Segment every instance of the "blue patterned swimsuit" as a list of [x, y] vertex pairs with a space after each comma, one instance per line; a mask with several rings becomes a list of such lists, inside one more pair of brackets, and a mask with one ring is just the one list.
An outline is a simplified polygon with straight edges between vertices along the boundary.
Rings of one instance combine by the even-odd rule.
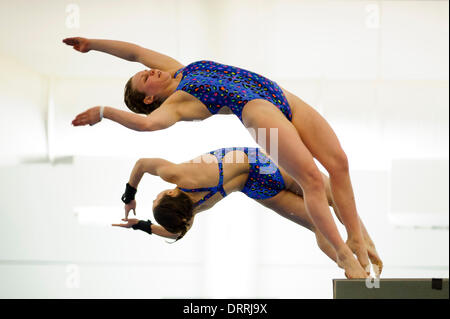
[[286, 188], [283, 178], [279, 169], [273, 161], [262, 152], [259, 148], [234, 147], [232, 148], [224, 148], [209, 152], [209, 154], [215, 155], [218, 161], [219, 173], [219, 182], [217, 186], [213, 187], [191, 189], [179, 188], [183, 191], [188, 192], [197, 192], [210, 191], [203, 198], [194, 204], [195, 207], [201, 204], [218, 192], [224, 197], [228, 196], [227, 195], [223, 187], [223, 166], [222, 159], [228, 152], [237, 150], [242, 151], [247, 155], [250, 167], [249, 170], [248, 178], [241, 192], [253, 199], [266, 199], [274, 196]]
[[181, 71], [182, 73], [182, 78], [175, 91], [182, 90], [192, 95], [202, 102], [207, 108], [211, 114], [216, 114], [224, 106], [228, 106], [233, 113], [242, 121], [242, 111], [246, 103], [255, 99], [263, 99], [268, 101], [275, 105], [286, 117], [290, 122], [292, 118], [291, 110], [287, 100], [281, 88], [274, 82], [258, 74], [239, 68], [210, 61], [200, 61], [189, 64], [175, 73], [174, 78], [176, 78]]

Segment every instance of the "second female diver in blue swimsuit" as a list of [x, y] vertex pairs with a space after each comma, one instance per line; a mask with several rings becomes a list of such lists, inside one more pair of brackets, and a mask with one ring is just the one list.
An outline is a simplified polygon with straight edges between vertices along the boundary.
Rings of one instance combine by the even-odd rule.
[[[125, 204], [126, 217], [122, 219], [125, 223], [112, 225], [143, 231], [147, 233], [178, 240], [182, 238], [191, 227], [197, 213], [209, 209], [232, 192], [239, 191], [282, 216], [312, 231], [315, 235], [318, 246], [329, 258], [336, 262], [336, 252], [323, 235], [316, 228], [308, 215], [304, 204], [302, 191], [285, 171], [279, 167], [259, 148], [235, 147], [215, 150], [187, 162], [177, 164], [158, 158], [141, 159], [136, 162], [122, 198]], [[135, 197], [139, 183], [145, 172], [159, 177], [166, 181], [178, 185], [174, 188], [162, 191], [157, 196], [153, 204], [153, 215], [158, 224], [138, 219], [128, 218], [129, 211], [136, 209], [136, 202]], [[330, 206], [334, 207], [327, 177], [322, 175], [327, 187], [327, 195]], [[339, 219], [338, 211], [334, 210]], [[375, 249], [373, 253], [377, 257]]]

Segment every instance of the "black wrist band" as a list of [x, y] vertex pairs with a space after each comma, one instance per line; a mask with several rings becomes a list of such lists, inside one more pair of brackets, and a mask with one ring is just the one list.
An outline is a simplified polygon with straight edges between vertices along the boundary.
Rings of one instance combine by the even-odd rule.
[[126, 204], [130, 203], [131, 201], [135, 199], [135, 195], [137, 191], [137, 189], [133, 187], [128, 183], [127, 182], [125, 193], [122, 195], [121, 200]]
[[145, 221], [141, 220], [136, 224], [131, 227], [135, 230], [141, 230], [151, 235], [152, 233], [151, 227], [152, 223], [150, 220]]

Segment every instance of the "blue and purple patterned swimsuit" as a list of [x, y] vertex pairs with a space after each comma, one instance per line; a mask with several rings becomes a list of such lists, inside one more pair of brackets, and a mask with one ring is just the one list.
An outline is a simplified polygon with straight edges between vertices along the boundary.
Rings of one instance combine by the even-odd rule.
[[287, 100], [281, 88], [274, 82], [258, 74], [239, 68], [218, 63], [211, 61], [206, 61], [202, 60], [188, 65], [175, 73], [174, 78], [182, 71], [182, 78], [176, 90], [182, 90], [190, 94], [200, 100], [212, 114], [216, 114], [224, 106], [228, 106], [233, 113], [242, 121], [242, 111], [246, 103], [255, 99], [263, 99], [268, 101], [275, 105], [286, 117], [290, 122], [292, 118], [291, 110]]
[[230, 151], [242, 151], [247, 155], [250, 167], [247, 180], [241, 192], [245, 194], [249, 197], [257, 200], [266, 199], [274, 196], [285, 189], [285, 183], [278, 166], [258, 148], [240, 147], [234, 147], [230, 148], [224, 148], [209, 152], [209, 154], [215, 155], [218, 161], [219, 173], [219, 182], [217, 186], [211, 187], [191, 189], [179, 188], [183, 191], [188, 192], [195, 192], [210, 191], [203, 198], [194, 204], [195, 207], [201, 204], [218, 192], [220, 192], [223, 198], [227, 196], [227, 195], [223, 187], [223, 165], [222, 161], [224, 156]]

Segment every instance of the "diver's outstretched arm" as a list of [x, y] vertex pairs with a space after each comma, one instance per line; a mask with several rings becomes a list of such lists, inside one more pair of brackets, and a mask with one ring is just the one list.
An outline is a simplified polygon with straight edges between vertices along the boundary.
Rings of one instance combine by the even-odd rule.
[[131, 43], [122, 41], [101, 39], [91, 39], [79, 37], [71, 37], [63, 40], [64, 43], [71, 46], [76, 50], [83, 53], [89, 52], [91, 50], [99, 51], [133, 62], [139, 62], [150, 68], [158, 69], [164, 71], [178, 70], [184, 66], [176, 60], [168, 56], [152, 50], [144, 48], [138, 45]]
[[[146, 116], [117, 109], [112, 107], [106, 106], [103, 109], [103, 117], [113, 121], [133, 130], [138, 131], [155, 131], [167, 128], [173, 125], [177, 122], [183, 120], [177, 109], [169, 104], [163, 105], [148, 115]], [[102, 119], [100, 115], [100, 105], [89, 109], [77, 115], [71, 124], [75, 126], [93, 125], [101, 121]]]
[[[151, 233], [159, 236], [171, 239], [175, 239], [180, 235], [169, 232], [161, 226], [152, 224], [150, 227], [151, 227]], [[140, 220], [138, 219], [125, 219], [127, 218], [121, 220], [126, 223], [116, 224], [112, 224], [112, 226], [127, 228], [131, 228], [134, 225], [138, 224]]]

